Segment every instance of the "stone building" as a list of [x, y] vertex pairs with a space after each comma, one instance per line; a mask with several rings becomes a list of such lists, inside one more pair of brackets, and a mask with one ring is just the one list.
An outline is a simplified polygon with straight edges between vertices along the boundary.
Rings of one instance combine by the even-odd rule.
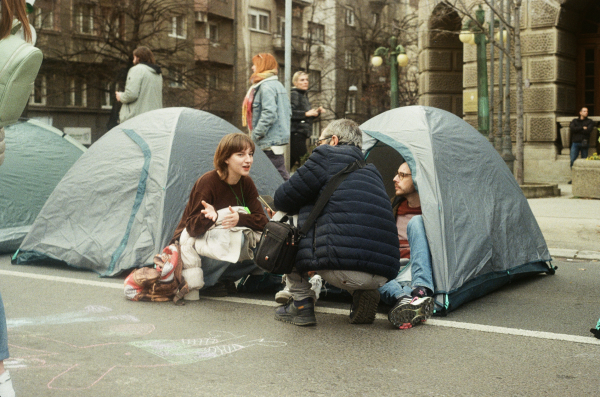
[[[600, 117], [600, 4], [595, 0], [523, 0], [521, 22], [524, 92], [524, 173], [526, 182], [553, 183], [564, 183], [570, 180], [568, 122], [575, 117], [582, 106], [588, 106], [591, 116]], [[471, 98], [476, 97], [477, 75], [475, 47], [462, 44], [457, 37], [463, 22], [457, 12], [453, 14], [444, 2], [436, 0], [421, 0], [419, 4], [420, 103], [445, 109], [464, 118], [473, 125], [477, 125], [477, 107]], [[513, 69], [511, 73], [511, 130], [514, 145], [516, 124], [515, 115], [515, 74]], [[451, 17], [443, 19], [435, 17], [446, 10]], [[483, 2], [474, 0], [467, 2], [470, 7]], [[590, 146], [590, 154], [596, 149]], [[439, 33], [448, 31], [454, 34]]]

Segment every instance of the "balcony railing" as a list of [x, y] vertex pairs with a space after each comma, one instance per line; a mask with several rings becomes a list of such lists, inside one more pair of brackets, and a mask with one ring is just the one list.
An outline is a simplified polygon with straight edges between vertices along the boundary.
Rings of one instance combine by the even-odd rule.
[[[299, 36], [292, 36], [292, 52], [297, 53], [305, 53], [307, 46], [306, 42], [304, 38]], [[285, 36], [280, 34], [273, 34], [273, 46], [276, 51], [284, 51], [285, 47]]]
[[206, 61], [229, 65], [234, 65], [234, 52], [232, 44], [225, 44], [210, 42], [210, 40], [206, 38], [197, 38], [195, 41], [195, 61]]
[[194, 5], [194, 11], [217, 15], [226, 18], [230, 19], [234, 19], [234, 0], [228, 0], [224, 1], [220, 0], [195, 0]]

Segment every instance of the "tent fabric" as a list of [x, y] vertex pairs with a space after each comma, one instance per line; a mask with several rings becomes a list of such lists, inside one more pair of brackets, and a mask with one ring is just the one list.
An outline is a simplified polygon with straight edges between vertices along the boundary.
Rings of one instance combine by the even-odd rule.
[[[487, 139], [461, 118], [440, 109], [420, 106], [410, 106], [387, 111], [360, 125], [363, 132], [363, 149], [371, 162], [376, 155], [374, 148], [383, 144], [395, 149], [409, 165], [415, 185], [420, 194], [424, 222], [432, 256], [434, 281], [436, 289], [436, 302], [448, 311], [505, 284], [516, 276], [544, 272], [552, 274], [555, 270], [548, 263], [551, 259], [546, 243], [527, 201], [515, 179], [503, 160]], [[387, 169], [379, 169], [385, 179], [392, 179], [400, 164], [387, 161]]]
[[47, 124], [30, 119], [20, 121], [12, 125], [5, 127], [6, 143], [6, 160], [0, 168], [0, 253], [12, 253], [17, 250], [47, 199], [61, 179], [87, 148], [59, 130]]
[[[213, 158], [217, 145], [224, 135], [241, 131], [225, 121], [206, 112], [185, 108], [166, 108], [145, 113], [129, 120], [111, 130], [91, 146], [60, 182], [46, 203], [14, 258], [13, 263], [22, 264], [51, 259], [64, 262], [71, 266], [92, 270], [103, 276], [114, 276], [128, 269], [152, 264], [154, 255], [168, 244], [183, 212], [193, 185], [200, 176], [213, 169]], [[272, 195], [283, 180], [263, 151], [256, 150], [251, 175], [260, 194]]]

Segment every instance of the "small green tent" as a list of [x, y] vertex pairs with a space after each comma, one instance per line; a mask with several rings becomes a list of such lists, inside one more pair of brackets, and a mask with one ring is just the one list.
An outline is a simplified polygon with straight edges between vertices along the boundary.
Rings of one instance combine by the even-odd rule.
[[6, 154], [5, 161], [0, 168], [0, 253], [15, 252], [24, 238], [47, 199], [61, 179], [76, 161], [87, 149], [72, 138], [50, 125], [34, 120], [22, 120], [5, 128]]

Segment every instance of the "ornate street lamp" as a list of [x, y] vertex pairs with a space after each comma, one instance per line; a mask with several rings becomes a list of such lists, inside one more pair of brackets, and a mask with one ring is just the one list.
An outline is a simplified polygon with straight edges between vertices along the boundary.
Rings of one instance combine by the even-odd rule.
[[391, 100], [390, 109], [397, 108], [399, 105], [398, 78], [398, 70], [397, 66], [404, 67], [407, 65], [409, 60], [406, 54], [404, 47], [401, 45], [397, 45], [397, 40], [395, 36], [392, 36], [389, 40], [390, 48], [380, 47], [375, 50], [374, 55], [371, 60], [372, 65], [375, 67], [379, 67], [383, 62], [383, 58], [386, 58], [386, 60], [390, 66], [390, 82], [391, 86], [390, 93]]
[[478, 126], [481, 133], [487, 137], [489, 133], [489, 98], [488, 87], [487, 64], [486, 48], [487, 40], [484, 29], [482, 27], [485, 20], [485, 13], [480, 4], [476, 14], [477, 23], [472, 20], [466, 20], [459, 36], [460, 41], [466, 44], [473, 44], [477, 45], [477, 51], [478, 111]]

